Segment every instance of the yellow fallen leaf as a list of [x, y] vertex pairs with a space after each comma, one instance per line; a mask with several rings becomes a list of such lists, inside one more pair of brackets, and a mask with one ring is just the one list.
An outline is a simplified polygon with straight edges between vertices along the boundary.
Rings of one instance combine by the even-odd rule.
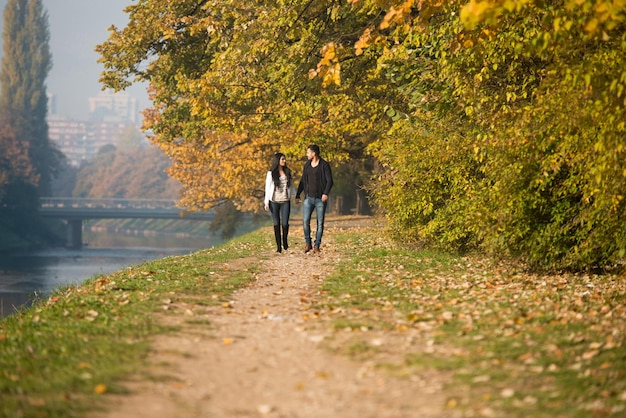
[[227, 345], [233, 343], [233, 339], [227, 337], [223, 339], [223, 343]]
[[102, 394], [106, 392], [107, 390], [107, 389], [106, 385], [102, 384], [99, 384], [94, 387], [94, 393], [97, 394]]

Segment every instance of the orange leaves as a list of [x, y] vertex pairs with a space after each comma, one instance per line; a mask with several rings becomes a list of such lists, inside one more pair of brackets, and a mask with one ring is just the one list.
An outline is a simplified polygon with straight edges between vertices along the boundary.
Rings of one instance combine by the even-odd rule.
[[362, 54], [364, 49], [371, 45], [371, 44], [373, 40], [372, 31], [371, 27], [364, 30], [364, 31], [357, 42], [355, 44], [355, 52], [357, 56]]
[[403, 2], [403, 3], [396, 7], [392, 6], [391, 7], [383, 19], [379, 26], [380, 29], [386, 29], [392, 26], [405, 22], [410, 15], [414, 4], [414, 0], [407, 0]]
[[107, 390], [107, 386], [103, 384], [99, 384], [94, 387], [94, 393], [97, 394], [104, 394]]
[[331, 85], [341, 85], [341, 66], [339, 60], [337, 48], [334, 42], [330, 42], [323, 47], [321, 51], [322, 55], [322, 59], [318, 63], [316, 69], [309, 70], [309, 78], [313, 79], [318, 76], [322, 79], [322, 86], [327, 87]]

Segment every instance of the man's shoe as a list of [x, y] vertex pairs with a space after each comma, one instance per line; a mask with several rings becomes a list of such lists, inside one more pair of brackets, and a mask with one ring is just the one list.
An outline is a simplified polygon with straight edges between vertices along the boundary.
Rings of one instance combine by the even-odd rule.
[[307, 252], [311, 251], [312, 247], [310, 244], [306, 244], [304, 249], [304, 253], [309, 253]]
[[320, 248], [316, 246], [316, 248], [315, 246], [313, 250], [314, 252], [315, 253], [320, 253]]

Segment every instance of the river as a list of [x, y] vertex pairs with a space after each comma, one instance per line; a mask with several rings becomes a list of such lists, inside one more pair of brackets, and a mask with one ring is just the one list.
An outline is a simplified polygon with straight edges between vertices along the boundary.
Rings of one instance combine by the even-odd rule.
[[71, 284], [80, 284], [87, 279], [97, 275], [111, 273], [132, 265], [172, 255], [185, 254], [219, 244], [218, 240], [210, 237], [202, 238], [195, 238], [176, 236], [145, 236], [139, 233], [124, 234], [100, 231], [94, 232], [85, 229], [83, 239], [88, 245], [79, 250], [56, 248], [33, 252], [13, 254], [9, 256], [0, 256], [0, 317], [11, 315], [20, 307], [28, 306], [34, 295], [45, 297], [58, 287]]

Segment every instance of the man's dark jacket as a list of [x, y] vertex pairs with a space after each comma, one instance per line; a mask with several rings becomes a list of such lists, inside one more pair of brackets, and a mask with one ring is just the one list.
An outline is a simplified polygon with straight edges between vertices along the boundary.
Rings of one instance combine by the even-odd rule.
[[[326, 161], [320, 158], [318, 166], [318, 182], [323, 194], [329, 195], [331, 189], [333, 185], [333, 179], [330, 164]], [[309, 191], [307, 181], [308, 175], [307, 177], [308, 171], [312, 169], [311, 160], [310, 160], [305, 163], [302, 176], [296, 194], [296, 199], [300, 199], [300, 196], [303, 191], [305, 196], [309, 196]]]

